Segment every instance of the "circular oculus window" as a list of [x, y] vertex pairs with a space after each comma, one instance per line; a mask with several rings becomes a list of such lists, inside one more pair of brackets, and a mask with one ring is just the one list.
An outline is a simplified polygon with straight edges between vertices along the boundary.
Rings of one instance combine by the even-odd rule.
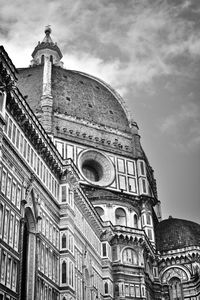
[[95, 150], [90, 149], [92, 150], [85, 150], [81, 152], [78, 159], [78, 163], [79, 169], [83, 177], [87, 182], [101, 186], [109, 186], [114, 181], [115, 177], [115, 170], [113, 164], [109, 158], [100, 152]]

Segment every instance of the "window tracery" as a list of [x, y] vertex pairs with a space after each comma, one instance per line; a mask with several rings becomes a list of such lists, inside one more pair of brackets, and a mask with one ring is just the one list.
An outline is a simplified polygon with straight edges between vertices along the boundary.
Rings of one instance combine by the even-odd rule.
[[133, 249], [129, 248], [127, 248], [123, 251], [122, 255], [122, 259], [123, 263], [127, 264], [136, 265], [138, 262], [137, 254], [136, 253]]

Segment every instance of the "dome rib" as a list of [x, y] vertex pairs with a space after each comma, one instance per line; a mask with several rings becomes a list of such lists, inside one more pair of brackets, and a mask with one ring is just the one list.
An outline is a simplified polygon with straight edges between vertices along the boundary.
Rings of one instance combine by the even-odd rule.
[[[59, 114], [67, 115], [93, 123], [94, 123], [118, 130], [123, 132], [130, 133], [130, 123], [131, 121], [130, 114], [127, 109], [123, 100], [116, 91], [114, 91], [111, 87], [101, 80], [95, 77], [82, 72], [69, 70], [53, 65], [52, 67], [51, 88], [53, 100], [53, 111], [57, 113], [56, 120], [59, 120]], [[32, 67], [19, 69], [18, 86], [24, 95], [28, 95], [27, 100], [34, 112], [40, 111], [40, 101], [42, 94], [42, 84], [43, 80], [42, 65]]]

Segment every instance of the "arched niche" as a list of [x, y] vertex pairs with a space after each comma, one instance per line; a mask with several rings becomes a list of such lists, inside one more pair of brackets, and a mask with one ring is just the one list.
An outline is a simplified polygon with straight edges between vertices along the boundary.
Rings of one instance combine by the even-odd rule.
[[25, 208], [25, 214], [24, 221], [21, 226], [21, 230], [22, 252], [22, 266], [21, 289], [21, 299], [26, 300], [31, 300], [35, 299], [35, 274], [36, 268], [35, 264], [36, 260], [36, 221], [32, 210], [30, 207], [26, 207], [28, 208]]

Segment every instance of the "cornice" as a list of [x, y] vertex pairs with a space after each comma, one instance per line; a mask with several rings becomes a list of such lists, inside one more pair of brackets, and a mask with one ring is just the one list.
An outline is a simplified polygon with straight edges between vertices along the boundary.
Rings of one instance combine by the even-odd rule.
[[51, 140], [33, 113], [29, 106], [26, 102], [24, 98], [15, 85], [17, 79], [16, 74], [17, 70], [4, 49], [3, 46], [0, 46], [0, 88], [7, 93], [7, 99], [6, 103], [7, 109], [13, 117], [17, 122], [24, 132], [26, 136], [35, 147], [37, 151], [43, 158], [48, 164], [50, 168], [58, 178], [60, 176], [62, 167], [62, 159], [59, 153], [53, 144]]
[[80, 177], [79, 172], [77, 168], [71, 159], [68, 159], [64, 161], [63, 173], [61, 181], [67, 180], [68, 183], [72, 185], [74, 192], [74, 199], [75, 203], [80, 210], [81, 210], [84, 215], [86, 219], [90, 224], [93, 229], [95, 230], [96, 234], [100, 237], [103, 231], [103, 227], [100, 218], [96, 212], [93, 206], [85, 194], [83, 190], [79, 184]]
[[96, 129], [99, 131], [100, 131], [105, 134], [105, 132], [115, 134], [119, 136], [121, 136], [131, 140], [131, 136], [132, 136], [131, 132], [129, 133], [124, 132], [120, 130], [107, 126], [97, 123], [88, 121], [88, 120], [77, 118], [77, 117], [64, 114], [62, 114], [56, 111], [54, 111], [54, 116], [60, 118], [60, 119], [72, 122], [82, 126], [84, 125], [90, 128]]
[[11, 91], [7, 96], [7, 109], [20, 127], [23, 131], [28, 140], [33, 144], [35, 149], [38, 153], [48, 165], [51, 170], [58, 178], [62, 171], [62, 158], [53, 144], [50, 138], [49, 138], [39, 122], [34, 115], [28, 106], [25, 100], [17, 89]]
[[161, 261], [165, 261], [169, 259], [185, 257], [188, 257], [194, 255], [192, 254], [199, 255], [200, 258], [200, 246], [189, 246], [191, 247], [187, 247], [179, 249], [171, 250], [166, 252], [160, 253], [158, 250], [158, 260]]
[[15, 81], [17, 80], [16, 73], [18, 73], [18, 72], [8, 55], [3, 46], [0, 46], [0, 71], [2, 71], [2, 67], [4, 69], [8, 69], [9, 71], [9, 75], [13, 78], [11, 79]]

